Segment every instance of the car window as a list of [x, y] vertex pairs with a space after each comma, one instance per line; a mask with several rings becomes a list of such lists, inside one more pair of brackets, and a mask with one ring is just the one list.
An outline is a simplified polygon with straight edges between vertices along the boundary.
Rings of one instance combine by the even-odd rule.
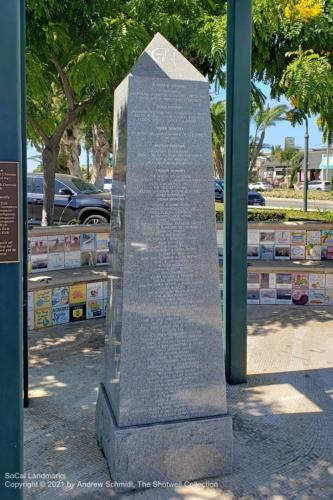
[[71, 178], [72, 183], [80, 192], [84, 194], [88, 194], [101, 193], [102, 191], [91, 184], [79, 178]]
[[33, 179], [32, 192], [36, 194], [43, 194], [43, 178], [41, 177], [36, 177], [34, 178]]
[[67, 186], [58, 180], [56, 180], [55, 183], [55, 194], [61, 194], [60, 191], [62, 188], [66, 188]]
[[31, 177], [27, 177], [27, 193], [32, 193], [33, 180]]

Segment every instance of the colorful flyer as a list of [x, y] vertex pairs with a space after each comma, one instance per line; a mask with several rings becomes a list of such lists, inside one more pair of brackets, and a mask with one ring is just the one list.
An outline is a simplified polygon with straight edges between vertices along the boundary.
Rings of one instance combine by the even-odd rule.
[[276, 304], [281, 304], [279, 305], [286, 304], [291, 304], [292, 302], [292, 292], [291, 288], [289, 289], [281, 289], [281, 288], [276, 290]]
[[35, 273], [45, 271], [48, 269], [48, 254], [38, 254], [36, 255], [32, 255], [31, 258], [31, 267], [32, 273]]
[[72, 285], [68, 288], [70, 288], [69, 297], [69, 303], [72, 305], [77, 304], [81, 304], [86, 302], [86, 284], [84, 283], [80, 283], [78, 284]]
[[275, 245], [275, 259], [278, 260], [290, 260], [290, 253], [291, 255], [290, 245]]
[[321, 243], [321, 231], [317, 230], [318, 231], [312, 231], [312, 230], [306, 232], [306, 242], [307, 244], [316, 245], [320, 245]]
[[81, 305], [76, 305], [70, 306], [70, 322], [81, 321], [86, 319], [86, 304], [79, 304]]
[[64, 252], [65, 248], [64, 239], [64, 235], [51, 235], [53, 236], [48, 236], [48, 253], [53, 253]]
[[248, 245], [259, 245], [259, 230], [251, 229], [249, 229], [248, 232]]
[[80, 251], [80, 234], [73, 234], [69, 235], [64, 235], [64, 240], [65, 252], [75, 252]]
[[53, 308], [52, 313], [52, 317], [53, 325], [56, 325], [68, 323], [70, 320], [69, 306], [67, 305], [59, 307], [57, 307]]
[[291, 252], [290, 254], [291, 260], [304, 260], [305, 258], [305, 246], [299, 245], [294, 245], [292, 246], [291, 247]]
[[94, 233], [82, 233], [80, 236], [80, 246], [81, 252], [89, 250], [95, 250], [96, 240], [96, 234]]
[[326, 297], [326, 301], [327, 305], [333, 305], [333, 289], [326, 289], [325, 293]]
[[264, 289], [268, 289], [269, 287], [269, 273], [265, 273], [260, 273], [260, 288]]
[[329, 273], [331, 274], [326, 274], [326, 288], [329, 289], [333, 289], [333, 273]]
[[291, 290], [292, 284], [292, 273], [276, 273], [276, 287], [281, 289], [282, 288], [290, 288]]
[[333, 230], [322, 230], [321, 233], [321, 243], [324, 245], [333, 244]]
[[314, 290], [309, 290], [309, 304], [312, 305], [327, 305], [328, 301], [326, 294], [324, 289], [318, 289]]
[[34, 315], [35, 322], [34, 323], [35, 329], [39, 329], [47, 327], [52, 326], [52, 317], [51, 308], [47, 308], [43, 309], [39, 309], [35, 310]]
[[309, 292], [308, 288], [297, 288], [292, 290], [292, 302], [296, 305], [305, 305], [308, 303], [309, 299]]
[[34, 306], [35, 310], [40, 309], [51, 308], [51, 288], [46, 289], [36, 290], [34, 293]]
[[301, 272], [297, 272], [292, 274], [292, 284], [293, 288], [308, 288], [309, 286], [309, 274], [307, 273]]
[[94, 300], [88, 300], [87, 303], [86, 314], [86, 318], [89, 319], [101, 317], [103, 316], [103, 300], [96, 299]]
[[81, 257], [80, 255], [81, 263], [81, 267], [94, 266], [96, 261], [96, 252], [92, 250], [84, 250], [86, 251], [81, 251]]
[[[217, 230], [217, 245], [219, 246], [223, 246], [224, 244], [224, 235], [223, 230]], [[108, 249], [108, 245], [105, 247], [100, 246], [99, 243], [99, 234], [97, 234], [96, 246], [97, 250]]]
[[260, 274], [258, 273], [248, 272], [247, 277], [248, 289], [259, 289], [260, 287]]
[[275, 231], [273, 230], [266, 230], [264, 231], [260, 231], [260, 243], [274, 243], [275, 241]]
[[269, 276], [269, 288], [276, 288], [276, 274], [274, 273], [270, 273]]
[[260, 255], [259, 254], [259, 245], [250, 245], [249, 244], [247, 253], [248, 259], [259, 259]]
[[314, 290], [326, 288], [325, 287], [325, 274], [319, 273], [321, 274], [314, 273], [310, 273], [309, 276], [309, 287], [311, 290], [316, 289]]
[[99, 282], [87, 283], [87, 301], [91, 300], [102, 299], [104, 298], [103, 282], [101, 281]]
[[271, 304], [275, 304], [276, 302], [276, 290], [274, 289], [260, 289], [260, 304], [266, 304], [264, 305]]
[[43, 236], [39, 237], [32, 237], [30, 240], [30, 250], [32, 255], [36, 255], [47, 254], [48, 250], [48, 241], [47, 236]]
[[294, 245], [305, 245], [306, 235], [306, 231], [304, 230], [295, 230], [291, 231], [291, 244]]
[[[98, 266], [107, 265], [109, 262], [109, 251], [107, 250], [100, 250], [96, 252], [96, 265]], [[218, 252], [219, 250], [219, 257], [221, 261], [223, 258], [223, 247], [219, 247]]]
[[28, 311], [28, 315], [27, 319], [28, 325], [28, 330], [34, 330], [34, 311]]
[[69, 287], [67, 286], [63, 286], [61, 287], [56, 287], [52, 289], [52, 306], [53, 308], [67, 305], [69, 304]]
[[28, 311], [33, 311], [34, 309], [34, 292], [30, 291], [28, 293]]
[[73, 252], [65, 252], [65, 268], [73, 268], [80, 267], [81, 263], [81, 253], [80, 251], [77, 251]]
[[49, 253], [48, 256], [48, 269], [49, 271], [54, 270], [64, 269], [65, 265], [65, 256], [64, 252], [61, 252], [57, 253]]
[[306, 246], [306, 258], [312, 260], [321, 260], [321, 245], [315, 245], [308, 243]]
[[291, 243], [291, 236], [290, 231], [276, 230], [275, 233], [275, 243], [278, 245], [290, 245]]
[[259, 289], [255, 290], [253, 289], [248, 289], [247, 294], [247, 304], [259, 304], [260, 302], [260, 296]]
[[275, 253], [274, 250], [274, 245], [270, 244], [261, 244], [260, 247], [260, 259], [263, 260], [273, 260], [274, 258]]

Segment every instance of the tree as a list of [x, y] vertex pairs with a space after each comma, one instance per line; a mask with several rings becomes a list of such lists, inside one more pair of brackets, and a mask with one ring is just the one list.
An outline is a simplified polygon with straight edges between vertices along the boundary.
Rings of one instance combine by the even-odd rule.
[[223, 80], [222, 66], [225, 62], [225, 31], [226, 19], [225, 2], [186, 0], [175, 2], [171, 0], [112, 0], [64, 0], [60, 2], [53, 0], [27, 0], [27, 91], [28, 129], [29, 138], [43, 150], [44, 190], [43, 225], [52, 224], [55, 175], [62, 137], [66, 130], [72, 129], [77, 122], [84, 122], [88, 128], [93, 125], [102, 130], [112, 130], [112, 92], [128, 72], [135, 60], [158, 30], [162, 33], [211, 80]]
[[252, 139], [250, 145], [250, 154], [249, 171], [249, 175], [251, 175], [255, 167], [257, 159], [263, 147], [266, 131], [268, 127], [275, 126], [277, 122], [286, 119], [287, 105], [278, 105], [271, 108], [268, 104], [265, 108], [259, 107], [254, 114], [253, 119], [255, 126], [255, 131]]
[[225, 135], [225, 101], [219, 101], [211, 104], [212, 137], [213, 155], [213, 165], [215, 176], [221, 179], [225, 178], [224, 177], [224, 161], [223, 154]]
[[105, 63], [106, 57], [97, 40], [100, 35], [99, 25], [102, 21], [103, 12], [107, 12], [108, 2], [103, 0], [94, 0], [87, 2], [80, 0], [57, 2], [53, 0], [27, 0], [27, 106], [28, 134], [33, 143], [42, 149], [44, 177], [44, 200], [42, 225], [53, 224], [53, 206], [55, 175], [61, 141], [65, 131], [70, 129], [98, 100], [99, 94], [105, 91], [110, 80], [110, 69]]

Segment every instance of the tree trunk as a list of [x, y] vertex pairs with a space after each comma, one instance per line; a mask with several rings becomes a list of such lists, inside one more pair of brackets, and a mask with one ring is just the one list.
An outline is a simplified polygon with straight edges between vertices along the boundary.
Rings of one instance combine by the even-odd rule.
[[91, 181], [97, 188], [102, 189], [104, 184], [105, 170], [106, 166], [108, 163], [110, 151], [110, 147], [104, 130], [96, 128], [98, 127], [94, 125], [92, 128], [93, 144], [94, 157], [94, 161], [92, 169]]
[[261, 133], [259, 141], [254, 144], [253, 151], [249, 167], [249, 179], [255, 167], [257, 159], [264, 143], [265, 133], [265, 128]]
[[67, 160], [67, 166], [71, 175], [82, 178], [82, 172], [80, 166], [80, 159], [81, 149], [80, 142], [78, 138], [73, 129], [67, 129], [62, 139], [61, 144], [61, 148], [64, 152], [66, 156]]
[[213, 160], [215, 176], [221, 179], [224, 179], [224, 161], [222, 153], [221, 148], [222, 147], [218, 146], [213, 149]]
[[57, 165], [57, 161], [59, 152], [59, 145], [50, 142], [44, 147], [42, 155], [43, 160], [44, 182], [44, 194], [42, 216], [42, 226], [49, 226], [53, 224], [54, 210], [54, 202], [55, 180], [55, 174]]

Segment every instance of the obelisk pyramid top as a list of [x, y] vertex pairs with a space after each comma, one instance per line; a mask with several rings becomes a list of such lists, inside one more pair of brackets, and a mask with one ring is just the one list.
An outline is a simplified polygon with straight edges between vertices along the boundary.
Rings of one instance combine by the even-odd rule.
[[166, 78], [178, 80], [206, 81], [202, 74], [165, 38], [159, 33], [157, 33], [140, 56], [137, 62], [133, 67], [130, 74], [134, 76], [158, 78]]

